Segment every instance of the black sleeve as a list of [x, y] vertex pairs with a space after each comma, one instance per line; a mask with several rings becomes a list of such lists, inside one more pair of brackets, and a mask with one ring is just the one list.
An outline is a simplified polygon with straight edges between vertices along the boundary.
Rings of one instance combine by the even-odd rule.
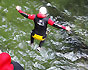
[[18, 62], [12, 61], [11, 64], [13, 64], [14, 68], [14, 70], [24, 70], [24, 69]]
[[56, 22], [52, 25], [55, 27], [61, 29], [65, 29], [66, 31], [66, 27], [62, 25], [61, 25], [57, 22]]
[[28, 15], [24, 13], [19, 13], [22, 15], [27, 18], [28, 18]]

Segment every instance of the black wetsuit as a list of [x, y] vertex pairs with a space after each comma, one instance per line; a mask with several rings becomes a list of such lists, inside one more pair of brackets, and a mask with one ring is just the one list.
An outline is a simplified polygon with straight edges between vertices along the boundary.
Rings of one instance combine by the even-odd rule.
[[43, 36], [43, 38], [44, 40], [41, 41], [39, 45], [39, 47], [41, 47], [45, 40], [44, 37], [45, 39], [47, 35], [47, 33], [46, 35], [48, 21], [49, 18], [38, 18], [36, 14], [36, 16], [34, 20], [35, 26], [33, 30], [32, 29], [31, 38], [31, 43], [35, 42], [34, 41], [34, 38], [32, 36], [35, 34], [42, 36]]
[[18, 63], [14, 61], [12, 61], [11, 64], [13, 64], [14, 68], [14, 70], [24, 70], [24, 68]]

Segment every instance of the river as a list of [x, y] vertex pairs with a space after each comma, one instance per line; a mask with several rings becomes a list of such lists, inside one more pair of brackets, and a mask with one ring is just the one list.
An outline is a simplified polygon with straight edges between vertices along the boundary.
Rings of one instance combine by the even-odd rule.
[[[12, 59], [13, 60], [18, 62], [23, 66], [25, 70], [88, 70], [88, 48], [84, 48], [88, 46], [88, 0], [0, 0], [0, 51], [9, 53], [11, 55]], [[39, 41], [35, 40], [34, 46], [31, 46], [29, 45], [30, 41], [30, 37], [31, 31], [34, 27], [33, 21], [30, 20], [25, 18], [17, 12], [16, 7], [17, 5], [21, 6], [23, 11], [30, 14], [36, 14], [38, 13], [38, 9], [42, 6], [45, 6], [48, 10], [48, 17], [55, 21], [59, 21], [59, 23], [65, 26], [67, 26], [67, 25], [71, 27], [72, 31], [71, 33], [66, 31], [62, 29], [58, 29], [53, 27], [49, 25], [48, 26], [49, 34], [48, 32], [47, 38], [43, 46], [41, 47], [43, 48], [39, 53], [36, 49], [38, 46]]]

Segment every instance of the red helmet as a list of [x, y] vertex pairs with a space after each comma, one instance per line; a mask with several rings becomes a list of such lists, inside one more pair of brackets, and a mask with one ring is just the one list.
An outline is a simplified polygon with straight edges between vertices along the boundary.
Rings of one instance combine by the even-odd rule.
[[11, 58], [9, 54], [4, 52], [0, 54], [0, 70], [14, 70], [14, 67], [12, 63], [11, 65]]

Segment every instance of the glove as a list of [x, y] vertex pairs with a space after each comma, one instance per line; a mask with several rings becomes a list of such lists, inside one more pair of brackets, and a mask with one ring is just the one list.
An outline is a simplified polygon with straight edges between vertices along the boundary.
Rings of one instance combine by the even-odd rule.
[[66, 30], [69, 31], [72, 29], [68, 26], [66, 26]]

